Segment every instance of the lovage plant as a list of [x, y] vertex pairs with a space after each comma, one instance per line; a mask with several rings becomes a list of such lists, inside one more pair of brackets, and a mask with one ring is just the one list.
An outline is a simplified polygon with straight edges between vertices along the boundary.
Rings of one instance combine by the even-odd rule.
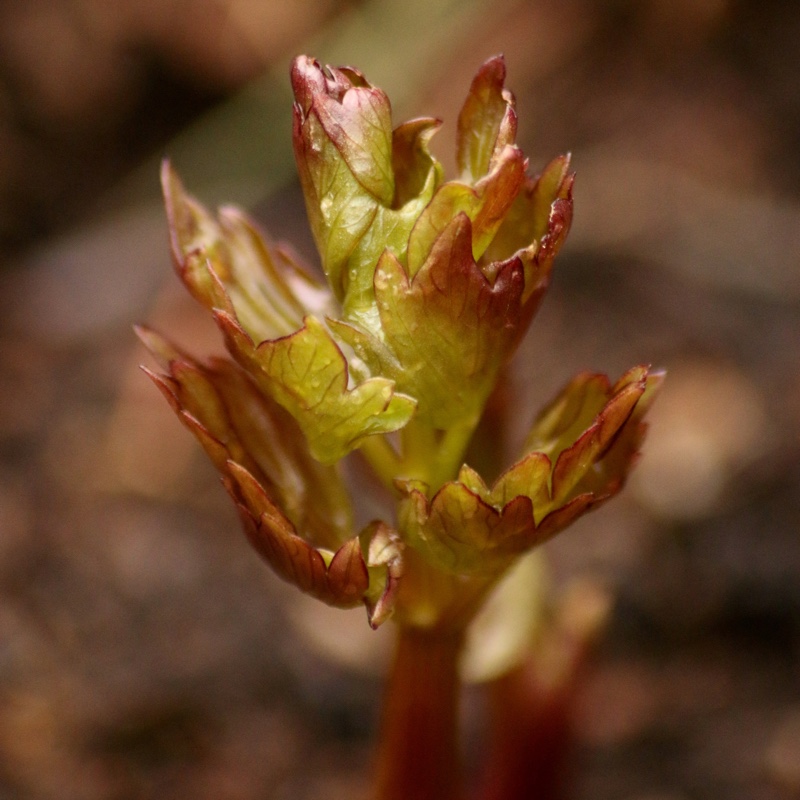
[[[517, 117], [500, 56], [483, 64], [474, 79], [456, 124], [456, 177], [448, 181], [428, 147], [440, 121], [423, 117], [393, 127], [388, 97], [354, 68], [330, 68], [302, 55], [293, 62], [294, 149], [309, 217], [327, 287], [285, 247], [275, 247], [239, 209], [223, 207], [215, 217], [187, 193], [168, 163], [162, 173], [174, 263], [187, 289], [214, 317], [231, 357], [197, 361], [149, 329], [140, 336], [165, 369], [153, 379], [220, 471], [252, 544], [280, 577], [329, 605], [345, 608], [363, 604], [373, 628], [392, 618], [398, 641], [389, 683], [378, 758], [378, 798], [445, 800], [459, 796], [457, 722], [458, 662], [467, 629], [487, 596], [520, 557], [620, 490], [645, 433], [642, 420], [661, 378], [639, 365], [613, 383], [600, 374], [581, 374], [535, 419], [516, 460], [493, 480], [478, 473], [465, 458], [502, 371], [518, 346], [549, 284], [553, 262], [571, 226], [573, 178], [567, 156], [557, 157], [536, 176], [528, 176], [526, 159], [516, 143]], [[392, 513], [356, 531], [342, 461], [355, 451], [375, 475], [365, 492], [383, 483], [395, 506]]]

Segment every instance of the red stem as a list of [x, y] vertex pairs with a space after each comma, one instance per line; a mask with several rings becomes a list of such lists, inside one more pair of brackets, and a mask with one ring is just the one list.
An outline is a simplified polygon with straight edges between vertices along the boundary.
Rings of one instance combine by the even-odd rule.
[[517, 668], [494, 682], [488, 690], [491, 713], [490, 728], [491, 746], [486, 767], [486, 775], [481, 800], [563, 800], [566, 761], [571, 742], [570, 710], [574, 687], [570, 681], [553, 684], [541, 684], [537, 678], [535, 667], [529, 664]]
[[388, 681], [378, 758], [378, 777], [377, 800], [460, 800], [461, 792], [457, 736], [457, 708], [459, 691], [458, 660], [463, 638], [460, 632], [421, 629], [401, 626], [393, 665]]

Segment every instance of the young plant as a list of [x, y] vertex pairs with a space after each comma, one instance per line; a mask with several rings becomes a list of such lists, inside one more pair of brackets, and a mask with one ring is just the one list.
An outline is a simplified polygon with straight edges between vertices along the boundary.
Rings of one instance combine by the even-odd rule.
[[[573, 178], [566, 155], [554, 159], [535, 178], [527, 174], [528, 161], [516, 144], [517, 117], [501, 56], [488, 60], [476, 74], [458, 119], [456, 141], [457, 176], [449, 181], [428, 147], [440, 121], [422, 117], [393, 127], [388, 97], [354, 68], [328, 68], [300, 55], [290, 70], [295, 99], [293, 142], [308, 215], [328, 286], [316, 279], [286, 247], [274, 247], [243, 212], [226, 206], [215, 217], [187, 193], [168, 163], [162, 173], [174, 264], [188, 291], [214, 316], [231, 357], [197, 361], [148, 328], [139, 333], [165, 372], [150, 375], [218, 468], [251, 543], [280, 577], [327, 604], [344, 608], [363, 604], [373, 628], [392, 618], [397, 632], [396, 654], [388, 685], [378, 758], [378, 799], [453, 800], [461, 795], [456, 724], [460, 658], [467, 628], [491, 591], [518, 559], [620, 490], [641, 444], [644, 417], [662, 377], [639, 365], [613, 383], [600, 374], [580, 374], [536, 417], [518, 457], [491, 484], [465, 462], [468, 445], [480, 460], [475, 434], [501, 373], [520, 342], [549, 284], [553, 263], [571, 223]], [[394, 499], [394, 514], [356, 530], [341, 462], [355, 450]]]

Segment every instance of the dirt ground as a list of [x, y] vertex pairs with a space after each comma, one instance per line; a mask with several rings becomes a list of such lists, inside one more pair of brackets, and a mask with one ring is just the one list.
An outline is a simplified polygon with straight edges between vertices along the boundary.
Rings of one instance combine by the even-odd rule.
[[[146, 357], [130, 332], [133, 322], [149, 321], [200, 353], [219, 343], [171, 272], [157, 189], [157, 159], [169, 152], [202, 198], [246, 202], [272, 233], [312, 255], [289, 149], [287, 99], [288, 63], [296, 52], [350, 60], [390, 91], [398, 116], [433, 113], [448, 121], [435, 147], [445, 161], [462, 95], [481, 60], [503, 50], [519, 105], [521, 141], [534, 167], [570, 150], [577, 175], [575, 223], [549, 295], [513, 365], [512, 444], [541, 405], [574, 373], [587, 368], [616, 375], [635, 363], [653, 363], [670, 371], [641, 463], [624, 494], [546, 546], [557, 586], [582, 577], [603, 583], [616, 598], [609, 628], [575, 701], [569, 796], [577, 800], [783, 800], [800, 796], [800, 50], [800, 5], [776, 0], [566, 0], [414, 3], [385, 0], [339, 5], [319, 0], [284, 5], [235, 0], [126, 0], [8, 0], [0, 6], [0, 231], [6, 255], [0, 270], [3, 310], [0, 319], [0, 800], [365, 799], [388, 635], [369, 631], [361, 612], [331, 612], [296, 598], [250, 552], [213, 470], [137, 367]], [[466, 718], [480, 715], [479, 693], [468, 691]]]

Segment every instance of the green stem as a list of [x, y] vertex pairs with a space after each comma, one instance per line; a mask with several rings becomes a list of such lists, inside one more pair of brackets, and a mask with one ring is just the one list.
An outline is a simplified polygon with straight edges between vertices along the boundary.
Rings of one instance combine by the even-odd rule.
[[403, 477], [418, 479], [430, 484], [430, 465], [435, 458], [438, 448], [435, 430], [426, 424], [413, 419], [401, 430], [402, 448], [402, 468], [404, 472]]
[[431, 485], [437, 487], [449, 480], [455, 479], [462, 464], [465, 452], [475, 428], [475, 424], [471, 423], [454, 426], [445, 432], [437, 448], [434, 472], [432, 478]]
[[388, 682], [378, 757], [378, 773], [377, 800], [459, 800], [461, 792], [457, 737], [457, 708], [459, 691], [458, 660], [463, 638], [460, 632], [423, 629], [401, 626], [393, 665]]
[[402, 431], [402, 463], [403, 477], [414, 478], [424, 481], [434, 493], [445, 481], [454, 480], [462, 463], [465, 452], [475, 428], [475, 424], [458, 424], [444, 431], [439, 431], [422, 422], [413, 419]]
[[400, 473], [400, 460], [389, 441], [383, 436], [378, 435], [366, 437], [361, 444], [360, 451], [381, 482], [390, 489], [393, 489], [393, 481]]

